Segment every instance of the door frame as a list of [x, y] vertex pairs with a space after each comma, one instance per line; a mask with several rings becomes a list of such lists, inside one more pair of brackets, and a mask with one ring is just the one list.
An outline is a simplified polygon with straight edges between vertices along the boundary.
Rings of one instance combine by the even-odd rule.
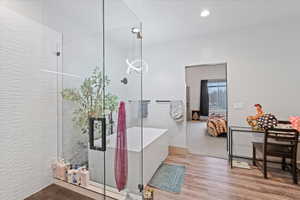
[[[186, 105], [186, 115], [190, 114], [189, 113], [189, 111], [187, 108], [187, 104], [190, 103], [188, 99], [187, 89], [188, 88], [187, 81], [187, 69], [190, 68], [207, 66], [224, 65], [225, 67], [225, 72], [226, 90], [226, 100], [227, 106], [226, 113], [227, 127], [226, 146], [226, 151], [228, 155], [229, 147], [229, 143], [228, 145], [229, 137], [228, 139], [229, 123], [229, 101], [228, 95], [229, 93], [229, 88], [228, 69], [228, 62], [226, 61], [222, 61], [224, 62], [218, 62], [210, 63], [204, 64], [206, 63], [199, 64], [187, 65], [184, 70], [185, 74], [185, 87]], [[188, 127], [186, 127], [186, 137], [190, 137], [188, 135]], [[187, 122], [190, 122], [189, 118], [187, 115], [186, 120], [187, 118]], [[189, 90], [189, 98], [190, 96], [191, 92]], [[188, 144], [186, 144], [186, 145], [188, 149]], [[187, 139], [186, 141], [188, 141]], [[211, 155], [210, 157], [212, 157]], [[227, 157], [226, 159], [228, 159]]]

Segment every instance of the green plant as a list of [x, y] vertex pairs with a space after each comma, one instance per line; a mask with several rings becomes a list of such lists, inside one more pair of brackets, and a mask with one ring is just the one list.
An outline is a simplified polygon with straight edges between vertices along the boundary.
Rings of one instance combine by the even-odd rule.
[[81, 128], [80, 129], [83, 134], [88, 133], [89, 117], [100, 117], [108, 114], [116, 110], [118, 105], [118, 97], [106, 91], [104, 95], [104, 83], [106, 88], [111, 83], [107, 76], [103, 76], [103, 72], [97, 66], [93, 71], [91, 77], [85, 79], [80, 87], [81, 88], [69, 88], [63, 89], [62, 94], [63, 99], [73, 102], [76, 106], [75, 110], [73, 111], [73, 115], [72, 119], [74, 123], [75, 127]]

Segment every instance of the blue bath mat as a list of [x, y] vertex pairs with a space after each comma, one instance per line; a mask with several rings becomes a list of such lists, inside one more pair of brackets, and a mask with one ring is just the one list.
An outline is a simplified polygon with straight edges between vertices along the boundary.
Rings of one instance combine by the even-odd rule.
[[179, 193], [180, 193], [182, 185], [183, 185], [185, 172], [186, 168], [185, 166], [174, 165], [166, 164], [162, 164], [156, 172], [155, 174], [150, 181], [148, 185], [156, 188], [162, 190], [170, 192]]

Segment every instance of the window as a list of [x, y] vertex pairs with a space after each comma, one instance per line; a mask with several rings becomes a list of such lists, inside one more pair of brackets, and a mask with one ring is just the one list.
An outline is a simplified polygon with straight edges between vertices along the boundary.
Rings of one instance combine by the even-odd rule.
[[215, 113], [216, 114], [221, 114], [225, 116], [227, 108], [227, 98], [226, 94], [227, 92], [227, 88], [226, 81], [209, 81], [208, 84], [209, 103], [209, 113], [211, 114]]

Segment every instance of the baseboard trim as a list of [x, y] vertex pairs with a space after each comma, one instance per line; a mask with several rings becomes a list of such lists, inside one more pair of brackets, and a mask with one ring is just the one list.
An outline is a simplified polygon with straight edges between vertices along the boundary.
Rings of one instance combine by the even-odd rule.
[[174, 146], [169, 146], [169, 155], [187, 155], [188, 153], [188, 149], [186, 148]]
[[[84, 188], [79, 186], [68, 183], [67, 182], [56, 179], [54, 180], [54, 184], [58, 185], [65, 188], [73, 191], [91, 198], [94, 199], [102, 199], [104, 200], [105, 198], [103, 194], [104, 193], [103, 188], [96, 187], [92, 185], [88, 186], [88, 188]], [[111, 199], [124, 199], [124, 197], [115, 193], [107, 191], [106, 194]]]
[[104, 199], [103, 192], [103, 190], [97, 192], [89, 190], [88, 189], [77, 186], [63, 181], [55, 179], [54, 184], [58, 185], [65, 188], [81, 194], [91, 198], [94, 199]]
[[107, 198], [104, 197], [104, 186], [101, 184], [91, 181], [90, 181], [88, 186], [86, 187], [82, 187], [62, 181], [63, 180], [54, 179], [54, 184], [55, 184], [78, 193], [91, 198], [94, 199], [103, 200], [107, 199], [114, 200], [125, 200], [129, 198], [129, 199], [136, 200], [142, 200], [142, 196], [136, 194], [130, 193], [129, 194], [127, 190], [119, 192], [118, 191], [118, 190], [109, 186], [106, 186], [106, 191], [105, 193]]

